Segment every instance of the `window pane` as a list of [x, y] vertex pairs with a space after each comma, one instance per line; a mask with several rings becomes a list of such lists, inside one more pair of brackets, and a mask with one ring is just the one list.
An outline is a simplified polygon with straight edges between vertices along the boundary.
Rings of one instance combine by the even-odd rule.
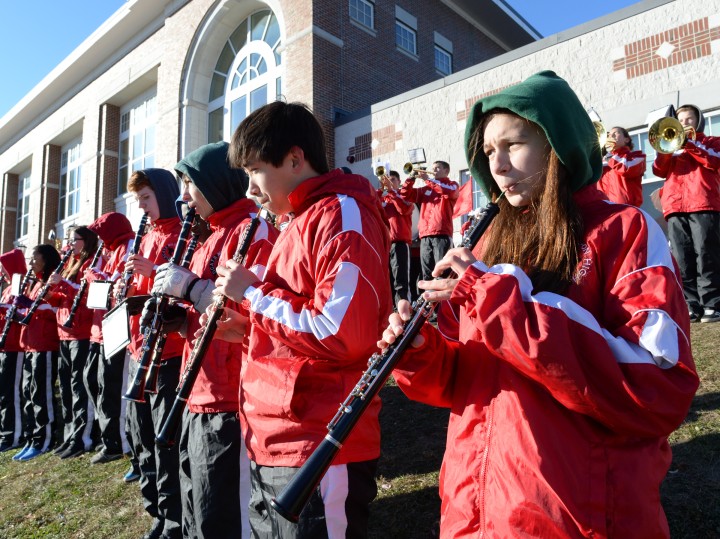
[[246, 117], [247, 113], [246, 109], [247, 107], [247, 100], [246, 96], [243, 96], [238, 99], [234, 101], [231, 106], [231, 127], [230, 131], [233, 132], [239, 123]]
[[215, 72], [225, 73], [229, 70], [235, 58], [236, 53], [231, 46], [230, 43], [226, 43], [221, 53], [215, 68]]
[[220, 97], [224, 94], [225, 90], [226, 76], [215, 73], [213, 74], [210, 91], [210, 102]]
[[155, 125], [151, 125], [146, 129], [145, 136], [145, 142], [144, 153], [146, 154], [153, 153], [155, 148], [155, 135], [156, 129]]
[[251, 92], [250, 97], [251, 100], [250, 103], [251, 112], [266, 104], [267, 104], [267, 86], [263, 84], [263, 86]]
[[[236, 53], [240, 51], [244, 47], [247, 42], [247, 37], [248, 31], [247, 22], [245, 21], [232, 34], [229, 39]], [[216, 69], [219, 71], [221, 69]]]
[[132, 159], [133, 161], [141, 157], [142, 153], [143, 145], [143, 134], [144, 133], [140, 132], [133, 135], [132, 140]]
[[251, 16], [251, 25], [252, 29], [251, 34], [251, 40], [261, 40], [263, 39], [269, 16], [269, 11], [262, 11]]
[[209, 116], [208, 135], [208, 142], [211, 143], [218, 142], [223, 140], [223, 114], [224, 110], [222, 107], [210, 112]]
[[271, 48], [274, 48], [280, 40], [280, 28], [277, 19], [273, 13], [270, 14], [270, 20], [267, 32], [265, 37], [265, 41], [269, 44]]

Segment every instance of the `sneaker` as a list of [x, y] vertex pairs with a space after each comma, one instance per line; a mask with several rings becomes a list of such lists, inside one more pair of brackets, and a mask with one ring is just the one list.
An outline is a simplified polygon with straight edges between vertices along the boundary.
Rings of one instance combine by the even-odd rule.
[[31, 447], [30, 445], [25, 445], [21, 450], [12, 457], [12, 460], [17, 461], [19, 461], [21, 458]]
[[689, 312], [689, 318], [691, 323], [695, 323], [700, 321], [701, 317], [701, 315], [691, 310]]
[[84, 447], [80, 446], [75, 446], [71, 445], [67, 450], [59, 455], [62, 460], [72, 458], [78, 457], [85, 453]]
[[32, 447], [30, 447], [27, 451], [26, 450], [18, 460], [19, 461], [23, 461], [23, 462], [31, 460], [39, 456], [44, 453], [42, 450]]
[[119, 459], [123, 457], [123, 453], [112, 454], [114, 453], [108, 453], [103, 450], [94, 455], [90, 460], [90, 464], [102, 464], [114, 461]]
[[0, 453], [2, 453], [8, 451], [17, 447], [18, 446], [11, 444], [13, 443], [3, 443], [1, 444], [0, 445]]
[[153, 524], [150, 530], [146, 534], [142, 536], [142, 539], [159, 539], [162, 537], [164, 524], [164, 522], [156, 518], [153, 520]]
[[132, 465], [126, 474], [125, 474], [123, 478], [124, 482], [128, 483], [132, 482], [137, 481], [140, 479], [140, 475], [139, 470], [138, 470], [133, 466]]
[[700, 323], [707, 323], [716, 322], [720, 321], [720, 312], [714, 309], [705, 309], [703, 315], [700, 319]]
[[67, 441], [63, 442], [53, 450], [53, 454], [58, 456], [66, 451], [69, 447], [69, 443], [70, 442]]

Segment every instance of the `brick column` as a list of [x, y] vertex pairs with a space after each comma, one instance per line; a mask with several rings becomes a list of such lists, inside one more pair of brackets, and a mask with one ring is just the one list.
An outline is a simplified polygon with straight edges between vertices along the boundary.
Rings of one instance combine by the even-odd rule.
[[107, 212], [115, 211], [114, 200], [118, 192], [119, 145], [120, 127], [120, 111], [119, 107], [106, 103], [101, 105], [98, 129], [98, 140], [96, 190], [96, 205], [94, 215], [98, 217]]
[[3, 177], [2, 190], [0, 193], [1, 202], [0, 217], [0, 252], [6, 252], [10, 250], [14, 247], [13, 243], [16, 235], [17, 215], [17, 207], [19, 174], [5, 173]]
[[61, 154], [61, 147], [56, 145], [46, 144], [43, 148], [43, 153], [41, 187], [41, 211], [38, 243], [48, 243], [48, 231], [56, 228], [59, 212], [58, 213], [60, 186]]

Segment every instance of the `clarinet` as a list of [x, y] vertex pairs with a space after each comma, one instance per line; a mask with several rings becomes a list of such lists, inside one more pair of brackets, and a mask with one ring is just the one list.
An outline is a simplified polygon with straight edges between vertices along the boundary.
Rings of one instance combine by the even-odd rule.
[[[189, 397], [200, 370], [203, 359], [213, 339], [217, 327], [217, 323], [224, 313], [227, 297], [223, 295], [218, 295], [211, 306], [206, 322], [202, 328], [202, 335], [196, 340], [186, 363], [186, 367], [179, 382], [176, 398], [165, 422], [156, 438], [156, 444], [162, 447], [170, 447], [175, 444], [177, 432]], [[254, 217], [244, 231], [232, 259], [239, 264], [243, 264], [261, 220], [265, 217], [267, 211], [263, 209]]]
[[[130, 255], [137, 255], [140, 249], [141, 241], [146, 232], [146, 227], [149, 217], [149, 213], [144, 213], [140, 221], [130, 253]], [[133, 274], [132, 270], [125, 270], [120, 278], [124, 285], [119, 290], [117, 294], [115, 295], [116, 305], [122, 302], [126, 297], [131, 279], [132, 279]]]
[[[435, 309], [437, 304], [421, 297], [413, 305], [413, 317], [404, 324], [404, 330], [400, 337], [381, 353], [375, 353], [368, 361], [368, 367], [328, 425], [328, 433], [301, 467], [298, 472], [288, 483], [278, 497], [271, 500], [271, 506], [284, 518], [292, 522], [297, 522], [302, 511], [345, 441], [358, 421], [385, 383], [396, 365]], [[487, 205], [474, 223], [465, 233], [461, 246], [472, 249], [477, 243], [499, 211], [498, 205], [492, 202]]]
[[[18, 321], [22, 325], [27, 326], [30, 322], [35, 312], [49, 291], [50, 285], [46, 280], [23, 320]], [[59, 274], [63, 269], [73, 252], [73, 248], [68, 248], [58, 265], [51, 275]]]
[[[155, 345], [152, 359], [146, 377], [145, 393], [156, 394], [159, 370], [161, 363], [162, 354], [168, 334], [163, 331], [160, 335]], [[181, 265], [183, 268], [188, 268], [195, 250], [198, 244], [198, 234], [193, 232], [190, 240], [187, 246]]]
[[[164, 296], [157, 302], [156, 310], [150, 325], [145, 330], [143, 339], [142, 354], [139, 366], [132, 384], [122, 399], [145, 403], [145, 391], [146, 377], [152, 358], [155, 346], [162, 330], [162, 312], [167, 308], [169, 301], [168, 296]], [[173, 254], [170, 263], [176, 265], [180, 262], [190, 235], [190, 232], [195, 215], [195, 209], [190, 207], [183, 221], [182, 228]]]
[[25, 289], [32, 277], [33, 272], [32, 268], [29, 268], [20, 283], [18, 295], [14, 297], [12, 302], [6, 313], [6, 318], [4, 327], [0, 336], [0, 348], [4, 347], [11, 325], [14, 320], [18, 305], [18, 298], [24, 295]]
[[[63, 326], [65, 328], [72, 328], [76, 312], [79, 307], [81, 299], [88, 285], [87, 280], [83, 277], [81, 280], [80, 286], [77, 293], [74, 298], [69, 315]], [[89, 267], [91, 269], [95, 267], [102, 252], [103, 248], [103, 241], [98, 238], [98, 246], [94, 256]]]

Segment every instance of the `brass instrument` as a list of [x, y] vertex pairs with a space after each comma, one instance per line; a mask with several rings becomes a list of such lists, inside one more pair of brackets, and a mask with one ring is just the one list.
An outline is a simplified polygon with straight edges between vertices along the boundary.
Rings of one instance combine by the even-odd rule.
[[648, 134], [648, 140], [650, 144], [658, 153], [671, 154], [680, 149], [684, 146], [687, 140], [695, 140], [696, 136], [696, 130], [691, 126], [683, 126], [675, 117], [663, 117], [654, 122], [650, 128]]
[[414, 167], [412, 162], [408, 162], [403, 165], [403, 172], [407, 175], [416, 175], [422, 173], [429, 175], [434, 175], [434, 172], [426, 169], [422, 167]]
[[598, 143], [601, 150], [605, 148], [608, 138], [607, 131], [601, 122], [597, 121], [592, 121], [598, 139]]

